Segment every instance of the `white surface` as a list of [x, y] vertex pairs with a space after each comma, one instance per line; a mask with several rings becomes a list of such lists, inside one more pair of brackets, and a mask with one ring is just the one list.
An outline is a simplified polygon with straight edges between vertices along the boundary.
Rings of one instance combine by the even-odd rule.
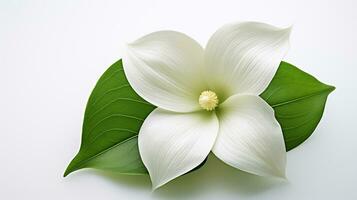
[[[357, 24], [356, 1], [337, 0], [303, 1], [219, 1], [210, 3], [206, 0], [201, 1], [122, 1], [20, 1], [0, 0], [0, 7], [0, 160], [0, 199], [190, 199], [348, 199], [357, 199], [356, 183], [357, 175], [357, 158], [356, 110]], [[312, 137], [301, 146], [288, 153], [287, 175], [290, 182], [278, 182], [246, 174], [225, 165], [212, 156], [205, 167], [198, 171], [177, 179], [152, 194], [148, 177], [138, 176], [109, 175], [90, 170], [85, 170], [74, 173], [66, 178], [61, 177], [67, 165], [79, 148], [82, 119], [87, 99], [97, 79], [107, 67], [122, 56], [122, 45], [150, 32], [165, 29], [171, 29], [184, 32], [204, 44], [213, 32], [223, 24], [238, 20], [256, 20], [280, 26], [294, 25], [291, 37], [291, 49], [285, 59], [319, 78], [322, 81], [336, 86], [337, 90], [331, 94], [322, 120]]]

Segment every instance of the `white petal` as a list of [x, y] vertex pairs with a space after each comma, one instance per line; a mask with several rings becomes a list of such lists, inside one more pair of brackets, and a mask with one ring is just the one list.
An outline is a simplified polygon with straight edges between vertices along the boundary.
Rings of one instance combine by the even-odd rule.
[[285, 177], [286, 155], [284, 140], [280, 125], [275, 119], [273, 109], [262, 99], [258, 96], [248, 95], [234, 95], [226, 100], [219, 108], [218, 118], [220, 127], [216, 141], [212, 151], [219, 158], [226, 163], [241, 170], [258, 175], [265, 176]]
[[205, 52], [206, 72], [210, 88], [217, 91], [221, 91], [223, 98], [227, 98], [232, 95], [239, 93], [253, 94], [258, 95], [263, 92], [270, 82], [278, 68], [281, 61], [288, 49], [289, 43], [290, 28], [286, 29], [280, 29], [266, 24], [253, 22], [246, 22], [227, 25], [222, 27], [212, 36], [207, 45]]
[[200, 94], [206, 87], [201, 76], [201, 71], [203, 63], [203, 49], [198, 43], [189, 37], [181, 33], [172, 31], [162, 31], [152, 33], [141, 38], [133, 43], [128, 45], [127, 51], [123, 58], [123, 64], [124, 70], [130, 84], [139, 95], [149, 102], [161, 108], [172, 111], [181, 112], [185, 112], [194, 111], [199, 109], [198, 98]]
[[215, 113], [206, 111], [190, 113], [175, 113], [161, 109], [155, 109], [144, 122], [140, 130], [138, 141], [140, 154], [144, 164], [149, 172], [154, 190], [173, 179], [188, 172], [203, 162], [211, 150], [217, 135], [218, 129], [218, 121]]

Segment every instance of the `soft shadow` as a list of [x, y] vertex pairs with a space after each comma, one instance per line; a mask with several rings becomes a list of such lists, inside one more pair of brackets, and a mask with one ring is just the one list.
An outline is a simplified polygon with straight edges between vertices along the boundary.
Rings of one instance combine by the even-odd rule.
[[225, 164], [213, 155], [210, 155], [206, 164], [200, 169], [196, 171], [178, 178], [158, 189], [152, 195], [160, 199], [186, 199], [195, 196], [199, 196], [205, 191], [216, 190], [223, 193], [232, 193], [239, 194], [239, 196], [253, 196], [267, 191], [272, 188], [282, 186], [288, 184], [288, 181], [274, 178], [261, 177], [249, 174], [231, 167]]
[[111, 182], [119, 187], [124, 187], [132, 189], [143, 190], [151, 191], [151, 184], [150, 180], [149, 175], [130, 175], [122, 174], [114, 172], [103, 171], [94, 169], [83, 169], [70, 175], [72, 176], [77, 177], [80, 177], [84, 175], [91, 175], [99, 177], [103, 177], [106, 180]]
[[100, 171], [94, 171], [95, 174], [103, 176], [114, 183], [123, 186], [123, 185], [132, 188], [143, 189], [151, 191], [151, 184], [150, 180], [149, 175], [129, 175], [112, 172]]
[[[205, 191], [209, 191], [213, 190], [225, 194], [237, 194], [237, 196], [253, 196], [267, 191], [273, 188], [289, 185], [288, 181], [279, 179], [255, 176], [236, 169], [225, 164], [213, 155], [211, 154], [208, 158], [207, 163], [201, 168], [195, 171], [182, 176], [168, 183], [156, 190], [150, 194], [157, 199], [189, 199], [193, 197], [204, 195]], [[83, 173], [91, 174], [104, 177], [108, 180], [118, 185], [118, 187], [125, 187], [136, 190], [147, 191], [151, 191], [151, 183], [148, 175], [125, 175], [112, 172], [107, 172], [95, 170], [83, 170]]]

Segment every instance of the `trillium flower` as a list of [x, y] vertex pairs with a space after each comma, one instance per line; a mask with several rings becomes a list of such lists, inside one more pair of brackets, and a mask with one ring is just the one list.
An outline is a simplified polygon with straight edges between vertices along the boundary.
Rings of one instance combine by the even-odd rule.
[[263, 176], [285, 177], [286, 153], [282, 131], [280, 126], [274, 116], [274, 111], [259, 95], [265, 90], [275, 74], [284, 55], [288, 51], [290, 29], [280, 29], [266, 24], [254, 22], [245, 22], [226, 25], [219, 29], [210, 39], [205, 49], [185, 34], [173, 31], [160, 31], [149, 34], [128, 45], [126, 54], [123, 58], [124, 70], [128, 80], [135, 91], [144, 99], [157, 107], [145, 120], [139, 132], [138, 141], [140, 156], [149, 173], [154, 189], [159, 187], [173, 179], [190, 171], [202, 163], [211, 151], [221, 160], [231, 166], [250, 173]]

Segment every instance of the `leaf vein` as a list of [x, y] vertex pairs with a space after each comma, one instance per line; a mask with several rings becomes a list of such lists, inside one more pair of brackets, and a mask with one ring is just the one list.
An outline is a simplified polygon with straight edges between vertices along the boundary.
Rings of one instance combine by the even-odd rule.
[[274, 108], [285, 105], [291, 103], [302, 100], [318, 95], [323, 94], [323, 93], [332, 91], [332, 89], [330, 88], [326, 89], [307, 95], [297, 98], [283, 102], [274, 104], [270, 106], [272, 106]]

